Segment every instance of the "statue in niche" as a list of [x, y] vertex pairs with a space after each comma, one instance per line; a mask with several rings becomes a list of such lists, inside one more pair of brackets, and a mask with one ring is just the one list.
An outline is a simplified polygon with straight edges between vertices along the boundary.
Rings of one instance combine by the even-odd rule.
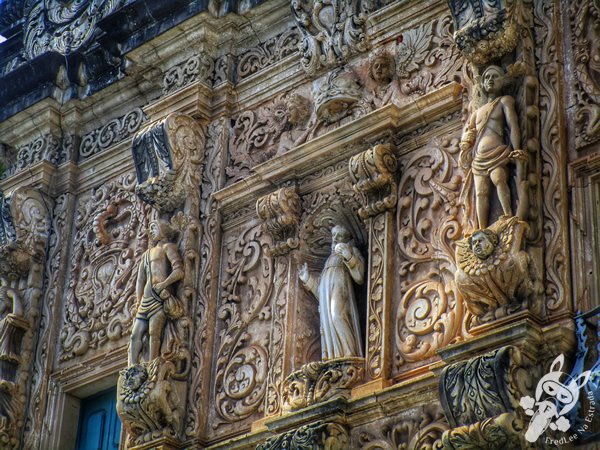
[[471, 236], [458, 242], [456, 250], [456, 259], [458, 267], [455, 278], [456, 284], [464, 299], [468, 310], [484, 322], [507, 315], [519, 309], [522, 301], [530, 296], [533, 286], [529, 254], [522, 249], [527, 224], [514, 217], [500, 219], [489, 228], [475, 231]]
[[159, 356], [163, 332], [167, 318], [176, 319], [183, 315], [183, 306], [180, 301], [172, 292], [172, 285], [184, 277], [183, 263], [176, 244], [171, 241], [175, 234], [169, 223], [163, 220], [150, 222], [149, 229], [149, 234], [151, 241], [151, 247], [143, 254], [138, 273], [136, 292], [138, 303], [138, 307], [132, 330], [129, 352], [129, 366], [139, 363], [144, 338], [148, 336], [148, 348], [149, 356], [148, 361], [152, 361]]
[[359, 251], [353, 244], [351, 232], [344, 227], [337, 225], [332, 228], [332, 252], [326, 261], [325, 266], [319, 278], [309, 272], [307, 264], [303, 264], [299, 272], [299, 277], [305, 288], [313, 294], [319, 301], [321, 332], [322, 356], [323, 360], [346, 357], [363, 357], [360, 335], [360, 327], [357, 308], [352, 281], [362, 285], [364, 278], [364, 260]]
[[393, 82], [393, 78], [395, 71], [395, 62], [393, 57], [386, 53], [380, 53], [374, 58], [369, 67], [369, 76], [375, 85], [372, 92], [372, 98], [369, 99], [375, 109], [390, 103], [397, 86]]
[[487, 102], [471, 114], [468, 120], [461, 140], [459, 161], [462, 167], [469, 170], [465, 186], [467, 190], [474, 184], [475, 194], [476, 228], [482, 229], [488, 227], [490, 204], [490, 181], [495, 186], [504, 216], [512, 216], [511, 197], [508, 179], [508, 164], [514, 161], [516, 165], [519, 202], [523, 202], [526, 194], [523, 190], [526, 182], [526, 168], [527, 154], [520, 147], [521, 135], [513, 96], [502, 95], [507, 76], [501, 67], [491, 65], [483, 73], [481, 79], [481, 89], [487, 96]]

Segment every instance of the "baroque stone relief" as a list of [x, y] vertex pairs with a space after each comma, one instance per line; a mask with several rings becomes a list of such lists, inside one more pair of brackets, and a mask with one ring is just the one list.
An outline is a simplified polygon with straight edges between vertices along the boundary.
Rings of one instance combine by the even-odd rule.
[[10, 449], [21, 448], [21, 432], [24, 428], [25, 420], [25, 409], [28, 398], [30, 372], [32, 361], [44, 282], [44, 267], [50, 222], [49, 209], [51, 205], [38, 190], [20, 187], [13, 191], [8, 200], [2, 194], [2, 229], [9, 232], [3, 234], [0, 247], [3, 262], [0, 266], [0, 359], [3, 363], [0, 369], [0, 447]]
[[224, 234], [224, 238], [221, 296], [217, 310], [218, 324], [216, 343], [216, 364], [214, 378], [215, 391], [213, 417], [211, 421], [213, 429], [217, 429], [226, 423], [240, 427], [248, 424], [247, 419], [253, 417], [258, 413], [264, 412], [267, 374], [269, 370], [270, 340], [269, 326], [271, 319], [271, 299], [275, 290], [274, 281], [275, 269], [272, 258], [267, 255], [267, 250], [271, 245], [271, 240], [256, 221], [252, 220], [240, 230]]
[[368, 7], [367, 2], [359, 0], [328, 0], [324, 2], [309, 0], [292, 0], [291, 6], [294, 17], [302, 34], [302, 40], [299, 46], [300, 54], [300, 64], [309, 75], [314, 75], [323, 67], [330, 67], [343, 63], [353, 54], [366, 51], [368, 47], [368, 41], [366, 24], [367, 20], [366, 10]]
[[140, 202], [135, 193], [135, 176], [127, 175], [101, 186], [80, 199], [75, 218], [75, 229], [69, 280], [65, 304], [64, 322], [60, 336], [60, 361], [66, 361], [101, 347], [110, 341], [118, 341], [128, 333], [132, 322], [135, 304], [135, 291], [137, 267], [141, 262], [141, 256], [148, 244], [147, 225], [149, 209]]
[[598, 26], [600, 22], [600, 6], [592, 0], [585, 0], [580, 2], [571, 3], [569, 7], [569, 13], [571, 25], [571, 37], [573, 42], [574, 72], [574, 93], [576, 104], [575, 119], [576, 131], [575, 145], [580, 148], [598, 141], [600, 134], [600, 55], [596, 43], [599, 37]]
[[349, 435], [347, 427], [340, 423], [319, 421], [306, 425], [302, 426], [297, 429], [275, 436], [260, 444], [256, 448], [256, 450], [276, 450], [286, 448], [301, 450], [323, 449], [332, 450], [340, 450], [349, 448]]
[[431, 140], [427, 145], [399, 159], [400, 180], [398, 185], [397, 228], [397, 248], [396, 265], [398, 276], [394, 290], [401, 293], [399, 303], [393, 307], [397, 312], [394, 318], [395, 340], [395, 372], [406, 363], [411, 363], [433, 357], [436, 350], [445, 346], [461, 335], [465, 311], [463, 303], [454, 281], [456, 266], [454, 244], [462, 235], [462, 216], [459, 199], [462, 177], [457, 168], [459, 133], [455, 132]]
[[407, 409], [395, 417], [380, 420], [352, 428], [351, 448], [366, 450], [428, 449], [442, 448], [441, 439], [443, 434], [449, 427], [440, 406], [436, 404]]
[[215, 63], [211, 57], [203, 53], [199, 55], [193, 55], [185, 61], [178, 64], [166, 70], [163, 76], [163, 94], [169, 94], [198, 80], [202, 81], [208, 86], [212, 86], [213, 76], [215, 69]]
[[65, 3], [59, 0], [51, 0], [43, 2], [35, 2], [26, 19], [24, 43], [24, 53], [27, 59], [32, 59], [48, 51], [54, 51], [63, 55], [67, 55], [76, 51], [88, 44], [95, 36], [97, 23], [122, 5], [123, 0], [79, 0]]
[[122, 141], [138, 131], [143, 122], [147, 121], [147, 117], [139, 107], [124, 115], [109, 121], [101, 127], [86, 134], [82, 137], [79, 152], [81, 159], [85, 159], [102, 151]]

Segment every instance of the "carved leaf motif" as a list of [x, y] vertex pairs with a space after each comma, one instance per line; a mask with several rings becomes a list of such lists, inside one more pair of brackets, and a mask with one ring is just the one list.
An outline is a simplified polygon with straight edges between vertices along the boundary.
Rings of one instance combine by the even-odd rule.
[[84, 354], [91, 348], [98, 348], [110, 340], [118, 340], [129, 332], [135, 301], [135, 271], [147, 244], [147, 208], [133, 193], [134, 175], [128, 175], [94, 190], [87, 200], [82, 200], [75, 219], [75, 235], [66, 303], [65, 318], [61, 333], [61, 362]]
[[400, 290], [402, 295], [396, 320], [397, 365], [407, 362], [414, 362], [434, 356], [435, 350], [451, 342], [460, 332], [464, 311], [453, 280], [456, 267], [454, 259], [453, 241], [461, 237], [462, 230], [459, 218], [458, 196], [460, 189], [461, 177], [454, 174], [455, 158], [458, 151], [458, 138], [454, 134], [435, 140], [426, 147], [416, 151], [400, 162], [402, 175], [399, 186], [397, 218], [399, 255], [398, 267], [401, 279]]
[[267, 67], [280, 61], [284, 58], [294, 53], [298, 50], [298, 45], [301, 37], [298, 29], [295, 27], [287, 31], [269, 39], [260, 45], [242, 54], [237, 65], [237, 70], [238, 80], [241, 80]]
[[256, 327], [255, 322], [270, 319], [269, 301], [273, 293], [273, 260], [265, 255], [270, 243], [263, 234], [260, 225], [253, 220], [240, 234], [236, 239], [227, 245], [227, 258], [222, 285], [221, 304], [218, 310], [218, 317], [223, 325], [219, 335], [219, 349], [217, 354], [215, 408], [218, 417], [212, 427], [217, 428], [223, 423], [240, 421], [252, 416], [255, 412], [263, 410], [269, 359], [269, 353], [266, 349], [270, 337], [263, 332], [269, 327]]

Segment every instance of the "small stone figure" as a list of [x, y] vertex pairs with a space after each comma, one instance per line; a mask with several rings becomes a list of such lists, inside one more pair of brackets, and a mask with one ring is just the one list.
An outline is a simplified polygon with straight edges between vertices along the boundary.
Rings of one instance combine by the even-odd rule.
[[386, 53], [381, 53], [375, 57], [369, 67], [369, 76], [375, 83], [375, 84], [370, 101], [374, 108], [379, 108], [390, 102], [397, 87], [396, 83], [392, 83], [395, 70], [395, 62], [393, 57]]
[[322, 356], [323, 360], [355, 356], [359, 357], [363, 356], [360, 335], [360, 327], [352, 280], [359, 284], [363, 284], [364, 260], [359, 251], [352, 243], [352, 234], [342, 226], [333, 226], [332, 231], [332, 253], [327, 260], [322, 273], [318, 278], [309, 273], [307, 263], [303, 265], [299, 272], [299, 278], [304, 286], [308, 290], [318, 299], [320, 313]]
[[314, 120], [310, 120], [311, 112], [311, 104], [309, 100], [300, 95], [293, 93], [289, 97], [285, 98], [280, 108], [279, 114], [284, 115], [284, 130], [280, 136], [277, 151], [277, 155], [282, 154], [304, 143], [315, 125]]
[[522, 301], [530, 295], [533, 289], [533, 283], [530, 271], [530, 257], [523, 249], [523, 236], [527, 229], [527, 224], [514, 217], [502, 218], [487, 229], [474, 231], [473, 235], [458, 242], [456, 250], [456, 258], [458, 269], [455, 278], [456, 284], [464, 299], [468, 310], [485, 321], [503, 316], [519, 309]]
[[[487, 102], [472, 113], [467, 123], [460, 145], [460, 164], [466, 169], [471, 169], [466, 181], [468, 187], [471, 183], [469, 177], [473, 177], [475, 192], [475, 205], [478, 229], [487, 228], [489, 221], [490, 197], [490, 181], [495, 185], [504, 216], [511, 216], [512, 212], [507, 165], [512, 161], [516, 161], [519, 202], [525, 202], [526, 174], [525, 164], [527, 160], [527, 154], [519, 149], [521, 137], [514, 99], [508, 95], [501, 95], [505, 82], [506, 76], [502, 68], [492, 65], [485, 70], [481, 78], [481, 88], [487, 95]], [[505, 129], [509, 135], [505, 137]]]
[[176, 245], [170, 241], [174, 233], [167, 221], [159, 220], [151, 223], [149, 227], [149, 234], [152, 242], [150, 248], [143, 254], [142, 259], [138, 272], [136, 291], [138, 302], [138, 307], [132, 330], [129, 352], [129, 366], [139, 363], [144, 336], [148, 335], [149, 361], [159, 357], [163, 331], [167, 317], [175, 318], [180, 317], [183, 311], [180, 302], [171, 291], [173, 284], [182, 279], [184, 275], [183, 264]]

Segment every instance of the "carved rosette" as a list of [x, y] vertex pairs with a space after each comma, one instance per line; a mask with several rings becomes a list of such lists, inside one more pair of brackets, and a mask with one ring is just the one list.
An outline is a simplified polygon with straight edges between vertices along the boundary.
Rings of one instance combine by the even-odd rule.
[[204, 135], [198, 123], [191, 117], [178, 113], [173, 113], [165, 118], [146, 127], [135, 136], [132, 146], [132, 150], [138, 182], [136, 192], [143, 201], [151, 205], [161, 213], [169, 213], [180, 207], [186, 198], [199, 203], [200, 169], [203, 157]]
[[492, 60], [503, 56], [515, 49], [518, 39], [518, 27], [513, 12], [516, 3], [509, 0], [500, 0], [492, 2], [486, 2], [466, 0], [447, 0], [454, 20], [454, 39], [458, 47], [468, 60], [478, 65], [485, 64]]
[[393, 213], [397, 200], [397, 184], [395, 180], [397, 169], [396, 158], [389, 144], [380, 144], [351, 158], [349, 162], [349, 170], [354, 189], [357, 193], [362, 194], [363, 204], [358, 212], [361, 218], [366, 220], [369, 234], [369, 254], [368, 315], [366, 365], [368, 379], [387, 378], [389, 374], [388, 368], [391, 357], [391, 350], [385, 341], [389, 341], [390, 326], [389, 322], [392, 284], [390, 268], [393, 234]]
[[307, 73], [312, 76], [323, 67], [330, 67], [345, 62], [351, 55], [368, 50], [366, 2], [359, 0], [327, 0], [323, 2], [312, 0], [292, 0], [291, 7], [298, 26], [302, 34], [302, 40], [299, 45], [301, 57], [300, 64]]
[[350, 358], [337, 358], [332, 360], [308, 363], [298, 370], [290, 374], [284, 381], [282, 399], [282, 410], [287, 411], [293, 411], [334, 398], [350, 398], [351, 389], [362, 382], [364, 375], [364, 358], [348, 357]]
[[321, 422], [319, 421], [279, 435], [271, 438], [256, 447], [256, 450], [273, 450], [288, 449], [303, 450], [324, 449], [338, 450], [350, 448], [350, 442], [348, 430], [346, 426], [342, 424], [333, 422]]
[[280, 189], [275, 192], [260, 198], [257, 202], [256, 207], [258, 216], [264, 221], [262, 225], [263, 231], [268, 232], [272, 236], [274, 243], [274, 247], [269, 249], [268, 253], [273, 256], [278, 256], [286, 254], [291, 250], [297, 248], [299, 243], [297, 233], [300, 217], [300, 200], [295, 187], [286, 187]]

